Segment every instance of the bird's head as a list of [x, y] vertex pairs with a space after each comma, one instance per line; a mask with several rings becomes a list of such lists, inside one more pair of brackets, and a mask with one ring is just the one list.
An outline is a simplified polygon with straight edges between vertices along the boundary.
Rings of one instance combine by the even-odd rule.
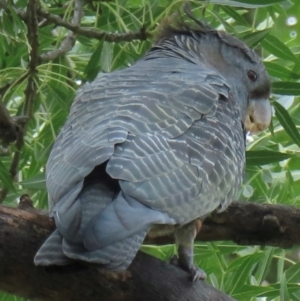
[[253, 133], [263, 130], [269, 126], [271, 119], [271, 107], [269, 102], [269, 98], [271, 90], [271, 83], [267, 72], [258, 55], [242, 41], [222, 31], [218, 31], [201, 22], [197, 21], [197, 27], [191, 27], [183, 23], [175, 26], [171, 25], [164, 26], [159, 35], [155, 48], [163, 47], [170, 48], [171, 51], [180, 57], [192, 63], [206, 65], [223, 76], [232, 88], [231, 92], [235, 94], [233, 98], [238, 99], [242, 120], [247, 131]]

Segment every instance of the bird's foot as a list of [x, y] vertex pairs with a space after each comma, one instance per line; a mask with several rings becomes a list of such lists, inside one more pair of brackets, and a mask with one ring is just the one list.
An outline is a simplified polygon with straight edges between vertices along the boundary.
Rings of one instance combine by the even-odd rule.
[[171, 264], [181, 268], [186, 271], [190, 273], [192, 281], [193, 282], [194, 282], [199, 279], [200, 280], [205, 280], [207, 277], [206, 273], [204, 271], [193, 264], [192, 264], [188, 266], [180, 264], [180, 260], [179, 259], [175, 254], [172, 258], [171, 256], [170, 262]]

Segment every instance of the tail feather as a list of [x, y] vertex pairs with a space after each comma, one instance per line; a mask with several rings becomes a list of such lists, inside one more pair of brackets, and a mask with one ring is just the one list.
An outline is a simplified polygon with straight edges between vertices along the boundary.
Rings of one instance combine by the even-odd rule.
[[142, 243], [148, 231], [146, 230], [127, 238], [98, 250], [92, 251], [87, 250], [83, 245], [76, 245], [63, 240], [63, 250], [64, 254], [73, 259], [87, 262], [100, 264], [104, 269], [117, 271], [126, 269], [130, 264], [134, 258]]
[[168, 215], [150, 208], [117, 190], [115, 185], [98, 180], [96, 172], [92, 178], [86, 179], [84, 187], [68, 212], [60, 211], [60, 207], [56, 205], [56, 218], [55, 220], [57, 228], [47, 240], [37, 253], [34, 260], [36, 265], [65, 265], [75, 260], [79, 260], [91, 263], [100, 264], [103, 268], [113, 270], [124, 270], [129, 266], [135, 256], [151, 226], [156, 223], [169, 224], [176, 223]]
[[63, 237], [59, 234], [58, 230], [55, 230], [45, 242], [39, 250], [35, 256], [34, 261], [35, 265], [47, 266], [52, 265], [66, 265], [70, 263], [71, 263], [71, 261], [63, 252], [62, 247], [62, 243]]

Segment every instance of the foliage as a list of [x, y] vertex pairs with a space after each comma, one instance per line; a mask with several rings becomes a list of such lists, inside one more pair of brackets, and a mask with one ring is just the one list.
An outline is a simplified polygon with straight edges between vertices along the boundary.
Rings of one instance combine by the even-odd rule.
[[[0, 189], [5, 192], [4, 204], [15, 206], [19, 196], [25, 193], [29, 194], [37, 207], [45, 208], [47, 204], [44, 175], [45, 164], [52, 145], [67, 116], [76, 91], [84, 82], [93, 80], [98, 72], [109, 72], [131, 65], [148, 50], [151, 45], [150, 39], [124, 39], [91, 38], [86, 34], [72, 35], [77, 40], [74, 46], [50, 58], [49, 53], [54, 54], [66, 41], [67, 29], [46, 18], [39, 22], [37, 46], [27, 33], [32, 30], [20, 12], [25, 11], [27, 4], [35, 1], [16, 0], [13, 2], [0, 0], [0, 98], [13, 116], [25, 114], [30, 117], [27, 128], [23, 146], [21, 146], [16, 175], [14, 181], [10, 176], [13, 158], [18, 152], [17, 146], [11, 145], [8, 150], [0, 149]], [[300, 206], [300, 97], [300, 22], [293, 18], [300, 9], [300, 1], [264, 0], [210, 0], [209, 4], [194, 0], [191, 4], [194, 15], [200, 19], [204, 13], [206, 19], [213, 27], [225, 30], [241, 38], [261, 54], [273, 82], [272, 102], [274, 110], [274, 116], [270, 129], [257, 136], [249, 138], [247, 158], [247, 169], [240, 199], [256, 202], [278, 203]], [[207, 271], [209, 283], [240, 301], [285, 300], [300, 300], [300, 270], [299, 253], [297, 249], [287, 251], [277, 248], [244, 247], [227, 242], [200, 244], [196, 246], [196, 262]], [[81, 21], [81, 28], [105, 31], [112, 33], [128, 33], [145, 29], [150, 37], [163, 18], [178, 11], [182, 4], [182, 0], [129, 0], [95, 1], [87, 0], [84, 4], [84, 16]], [[54, 15], [58, 15], [64, 20], [70, 21], [74, 13], [75, 0], [40, 1], [41, 9]], [[147, 252], [165, 260], [174, 252], [174, 246], [156, 247], [142, 247]], [[36, 67], [37, 74], [30, 75], [30, 58], [35, 46], [39, 57]], [[30, 99], [26, 91], [29, 81], [36, 91], [35, 99]], [[0, 294], [0, 300], [21, 300], [6, 294]]]

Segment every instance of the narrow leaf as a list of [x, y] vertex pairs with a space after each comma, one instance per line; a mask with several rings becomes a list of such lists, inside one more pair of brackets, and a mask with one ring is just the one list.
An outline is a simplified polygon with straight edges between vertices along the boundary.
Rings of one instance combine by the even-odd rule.
[[94, 80], [100, 70], [100, 61], [103, 44], [103, 43], [104, 42], [100, 41], [96, 49], [92, 55], [85, 69], [85, 72], [87, 80], [91, 81]]
[[265, 150], [261, 150], [257, 151], [247, 151], [246, 154], [246, 161], [247, 165], [261, 165], [268, 164], [281, 161], [289, 158], [293, 157], [293, 155], [284, 153], [271, 151]]
[[253, 47], [257, 45], [259, 43], [268, 35], [271, 30], [270, 28], [268, 29], [267, 29], [251, 33], [242, 37], [241, 39], [245, 42], [248, 46]]
[[1, 160], [0, 163], [0, 181], [6, 188], [15, 192], [16, 192], [13, 182], [11, 178], [11, 174], [10, 173], [2, 162]]
[[268, 73], [272, 76], [277, 77], [281, 79], [299, 79], [300, 77], [300, 75], [298, 75], [291, 70], [280, 65], [272, 62], [264, 62], [264, 64], [266, 67], [268, 71]]
[[39, 174], [30, 178], [28, 178], [20, 183], [23, 186], [27, 188], [36, 189], [41, 190], [41, 189], [45, 190], [46, 189], [45, 174]]
[[273, 106], [275, 109], [276, 116], [288, 135], [289, 135], [293, 142], [299, 146], [300, 146], [300, 136], [299, 132], [294, 123], [287, 110], [281, 105], [277, 102], [272, 102]]
[[300, 261], [289, 268], [286, 272], [286, 278], [287, 282], [292, 283], [290, 282], [299, 283], [300, 281]]
[[234, 19], [234, 20], [243, 25], [248, 26], [249, 26], [249, 24], [245, 18], [235, 11], [235, 10], [228, 6], [222, 6], [222, 10], [228, 15]]
[[243, 3], [254, 4], [259, 4], [270, 5], [286, 1], [284, 0], [235, 0], [235, 1]]
[[263, 1], [257, 0], [251, 1], [253, 0], [210, 0], [210, 2], [208, 3], [214, 4], [225, 5], [234, 7], [253, 8], [263, 7], [267, 6], [272, 5], [275, 3], [279, 3], [285, 1], [283, 0], [267, 0]]
[[273, 35], [269, 34], [265, 38], [261, 43], [262, 47], [264, 48], [271, 53], [279, 58], [286, 60], [296, 62], [294, 63], [300, 64], [299, 60], [298, 59], [293, 53], [286, 45]]
[[296, 95], [296, 96], [300, 95], [300, 83], [296, 82], [273, 82], [272, 85], [272, 91], [274, 94], [287, 95]]

